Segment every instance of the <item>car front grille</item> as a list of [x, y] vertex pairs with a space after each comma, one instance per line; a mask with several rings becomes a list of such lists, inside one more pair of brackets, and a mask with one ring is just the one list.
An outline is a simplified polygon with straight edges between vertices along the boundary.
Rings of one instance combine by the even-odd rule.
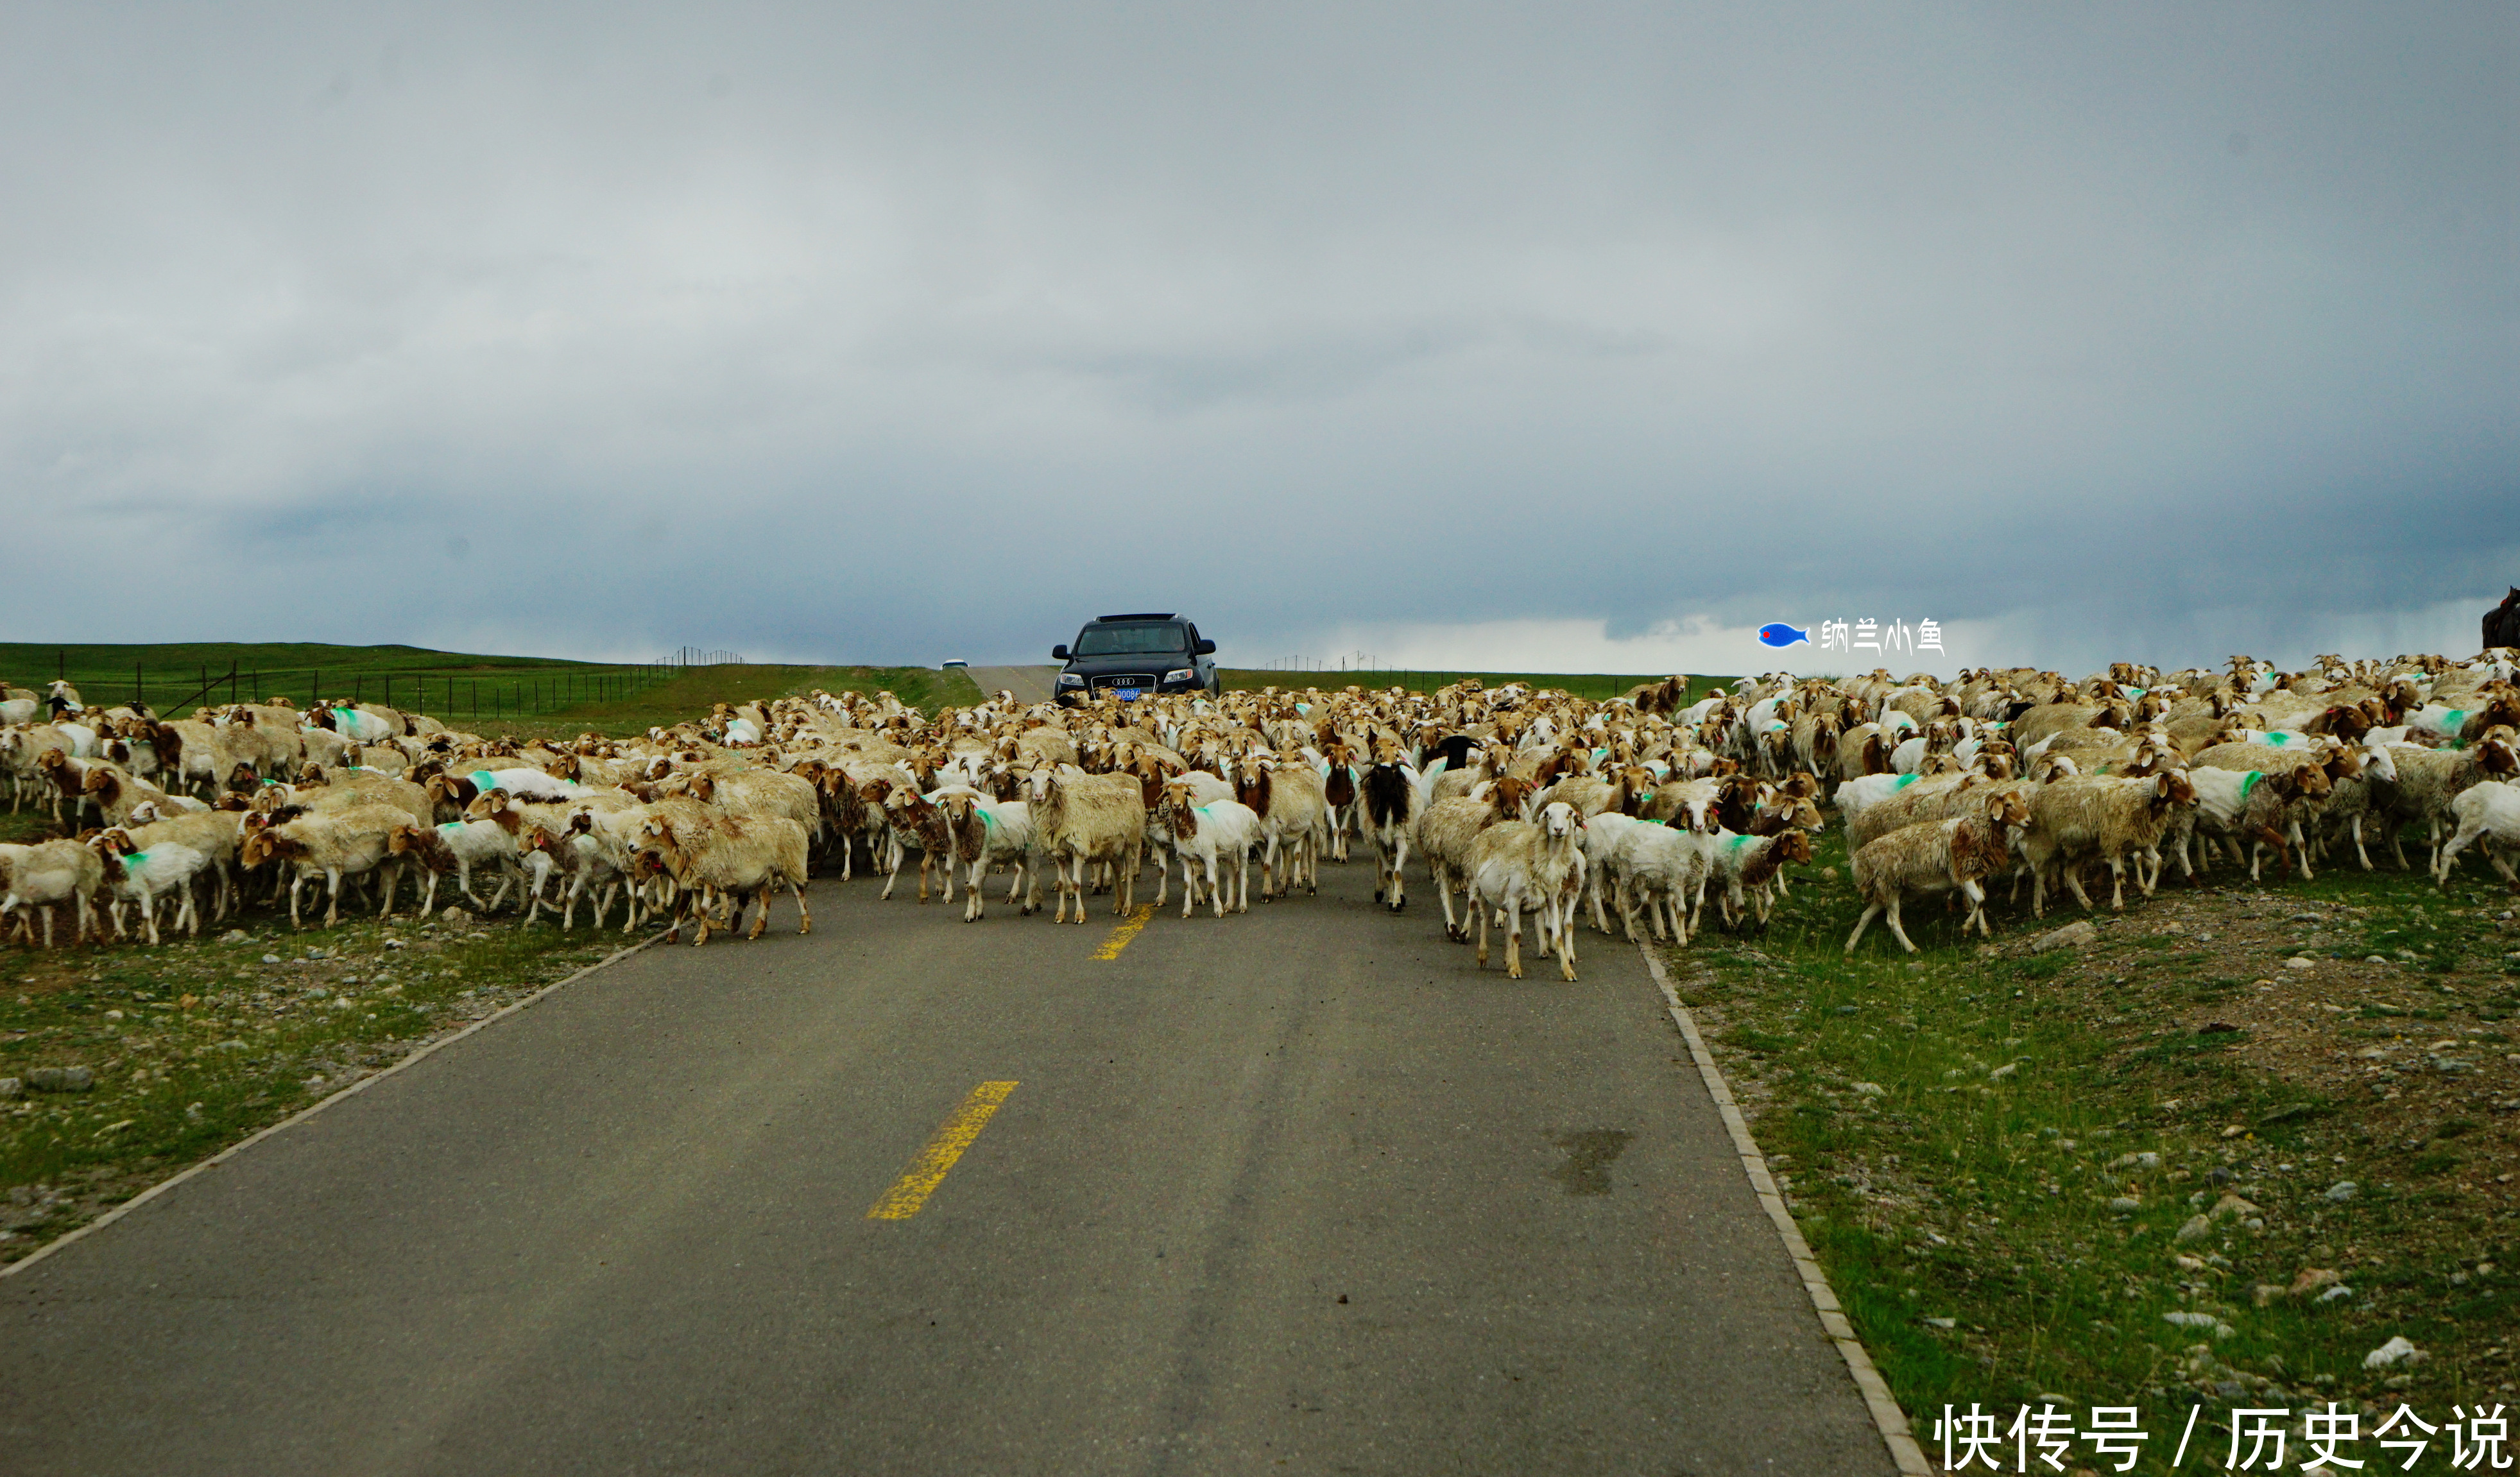
[[1095, 692], [1129, 690], [1151, 692], [1157, 685], [1156, 675], [1149, 673], [1100, 675], [1091, 679], [1089, 683]]

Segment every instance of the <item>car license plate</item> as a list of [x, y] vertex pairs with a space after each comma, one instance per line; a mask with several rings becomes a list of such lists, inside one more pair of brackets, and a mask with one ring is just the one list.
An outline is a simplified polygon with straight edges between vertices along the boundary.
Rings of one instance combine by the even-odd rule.
[[1141, 696], [1144, 690], [1133, 687], [1115, 688], [1114, 690], [1121, 701], [1134, 701]]

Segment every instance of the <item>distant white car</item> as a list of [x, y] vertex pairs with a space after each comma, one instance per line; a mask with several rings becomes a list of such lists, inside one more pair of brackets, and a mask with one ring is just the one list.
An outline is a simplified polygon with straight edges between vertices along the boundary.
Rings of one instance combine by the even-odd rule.
[[940, 670], [968, 670], [968, 663], [965, 659], [955, 658], [943, 661]]

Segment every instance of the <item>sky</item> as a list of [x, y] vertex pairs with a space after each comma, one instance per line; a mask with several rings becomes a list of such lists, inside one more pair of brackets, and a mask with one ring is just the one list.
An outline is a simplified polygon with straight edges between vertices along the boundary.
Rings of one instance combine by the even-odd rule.
[[[1832, 670], [1875, 664], [1816, 649], [1825, 621], [1936, 622], [1946, 651], [1884, 656], [1898, 669], [2475, 650], [2478, 614], [2520, 579], [2520, 8], [2484, 5], [1060, 5], [22, 4], [0, 8], [0, 492], [15, 641], [337, 640], [635, 660], [697, 645], [774, 661], [1041, 660], [1093, 613], [1178, 608], [1242, 666], [1277, 658], [1505, 671]], [[1780, 653], [1751, 638], [1771, 621], [1812, 633]]]

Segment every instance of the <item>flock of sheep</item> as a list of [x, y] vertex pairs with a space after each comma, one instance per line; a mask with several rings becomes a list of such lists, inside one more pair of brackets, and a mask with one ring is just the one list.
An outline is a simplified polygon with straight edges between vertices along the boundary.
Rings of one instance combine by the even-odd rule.
[[806, 932], [806, 875], [880, 871], [886, 899], [914, 856], [922, 903], [933, 881], [976, 922], [991, 873], [1008, 873], [1006, 903], [1035, 912], [1047, 872], [1056, 921], [1085, 921], [1088, 896], [1106, 887], [1125, 914], [1151, 859], [1160, 908], [1179, 865], [1183, 915], [1248, 911], [1254, 865], [1263, 901], [1316, 889], [1320, 863], [1371, 849], [1380, 905], [1405, 908], [1409, 864], [1424, 866], [1452, 939], [1505, 930], [1508, 972], [1520, 978], [1523, 917], [1571, 981], [1577, 918], [1688, 942], [1711, 894], [1727, 927], [1764, 919], [1832, 806], [1846, 828], [1853, 884], [1865, 904], [1849, 952], [1876, 917], [1911, 953], [1902, 905], [1944, 895], [1986, 934], [1989, 886], [2007, 877], [2036, 917], [2059, 888], [2091, 908], [2088, 877], [2149, 895], [2170, 864], [2192, 879], [2217, 863], [2300, 873], [2348, 848], [2363, 869], [2419, 834], [2438, 879], [2477, 841], [2506, 880], [2520, 840], [2520, 694], [2507, 649], [2469, 660], [2319, 661], [2295, 673], [2235, 656], [2227, 672], [2116, 666], [2080, 681], [2027, 669], [1821, 680], [1770, 673], [1693, 700], [1679, 678], [1598, 702], [1523, 686], [1234, 692], [1058, 707], [996, 696], [928, 717], [880, 694], [822, 694], [733, 707], [642, 738], [530, 741], [476, 735], [376, 704], [230, 704], [170, 721], [139, 707], [87, 708], [71, 687], [7, 691], [0, 746], [14, 806], [48, 805], [69, 837], [0, 849], [0, 928], [53, 946], [57, 913], [74, 921], [73, 940], [126, 935], [126, 910], [155, 944], [162, 910], [190, 931], [258, 897], [300, 920], [303, 889], [322, 885], [329, 927], [348, 890], [389, 916], [407, 878], [425, 918], [446, 885], [487, 913], [514, 895], [528, 923], [549, 907], [568, 929], [583, 902], [599, 928], [619, 897], [625, 931], [661, 917], [674, 930], [763, 932], [774, 894], [793, 895]]

